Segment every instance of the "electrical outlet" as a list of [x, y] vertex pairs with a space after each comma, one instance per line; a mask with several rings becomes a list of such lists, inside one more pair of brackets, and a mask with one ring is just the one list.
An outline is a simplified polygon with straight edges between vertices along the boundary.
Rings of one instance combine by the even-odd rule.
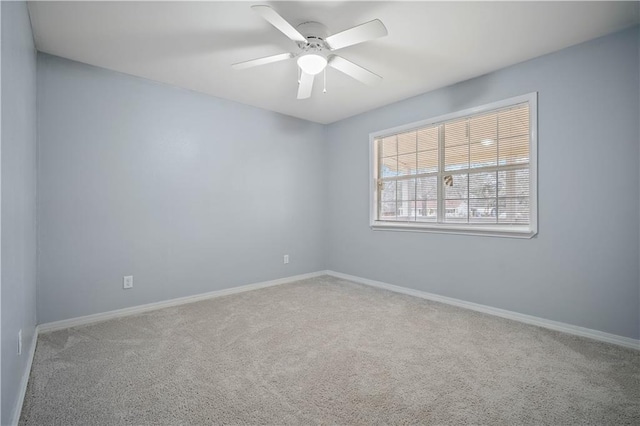
[[18, 333], [18, 337], [17, 354], [20, 355], [22, 354], [22, 330], [20, 329]]
[[123, 287], [124, 289], [128, 289], [133, 288], [133, 276], [124, 276], [123, 281]]
[[288, 264], [289, 262], [289, 255], [287, 254], [285, 254], [283, 258], [283, 262], [284, 264]]

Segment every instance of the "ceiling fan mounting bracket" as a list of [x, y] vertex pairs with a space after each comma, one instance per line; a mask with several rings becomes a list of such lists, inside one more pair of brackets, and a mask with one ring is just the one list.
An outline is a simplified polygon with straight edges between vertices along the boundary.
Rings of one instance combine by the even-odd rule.
[[326, 26], [318, 22], [312, 21], [307, 21], [298, 25], [296, 28], [300, 33], [307, 38], [312, 37], [323, 40], [328, 36], [328, 30]]

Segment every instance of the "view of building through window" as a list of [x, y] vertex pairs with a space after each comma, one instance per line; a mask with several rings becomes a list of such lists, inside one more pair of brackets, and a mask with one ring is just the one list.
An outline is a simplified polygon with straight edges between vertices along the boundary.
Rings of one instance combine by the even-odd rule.
[[525, 102], [506, 108], [435, 124], [405, 132], [375, 139], [378, 167], [377, 221], [527, 225], [530, 220], [529, 191], [530, 161], [530, 125], [529, 103]]

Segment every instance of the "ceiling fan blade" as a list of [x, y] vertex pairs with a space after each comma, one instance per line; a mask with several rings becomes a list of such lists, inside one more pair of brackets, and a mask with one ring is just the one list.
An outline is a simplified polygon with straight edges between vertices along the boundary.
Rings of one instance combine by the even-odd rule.
[[238, 70], [249, 68], [257, 66], [289, 59], [293, 57], [293, 53], [284, 53], [261, 58], [251, 60], [237, 63], [233, 64], [231, 68]]
[[378, 75], [337, 55], [331, 55], [328, 61], [328, 65], [359, 81], [368, 85], [373, 85], [380, 82], [383, 78]]
[[383, 23], [380, 20], [376, 19], [338, 33], [328, 37], [325, 40], [331, 50], [335, 50], [350, 46], [385, 36], [389, 33]]
[[310, 97], [312, 92], [313, 85], [314, 79], [314, 75], [309, 74], [302, 72], [298, 88], [297, 99], [306, 99]]
[[260, 15], [277, 29], [283, 33], [289, 38], [294, 41], [307, 43], [307, 39], [272, 8], [265, 5], [255, 5], [250, 7]]

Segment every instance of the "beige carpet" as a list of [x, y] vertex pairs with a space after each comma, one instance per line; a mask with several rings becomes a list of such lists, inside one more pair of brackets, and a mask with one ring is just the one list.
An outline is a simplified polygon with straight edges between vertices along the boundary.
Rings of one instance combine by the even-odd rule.
[[364, 286], [329, 276], [223, 297], [134, 316], [40, 335], [20, 425], [104, 425], [127, 424], [152, 425], [264, 424], [542, 424], [559, 425], [582, 424], [613, 425], [640, 424], [640, 352]]

